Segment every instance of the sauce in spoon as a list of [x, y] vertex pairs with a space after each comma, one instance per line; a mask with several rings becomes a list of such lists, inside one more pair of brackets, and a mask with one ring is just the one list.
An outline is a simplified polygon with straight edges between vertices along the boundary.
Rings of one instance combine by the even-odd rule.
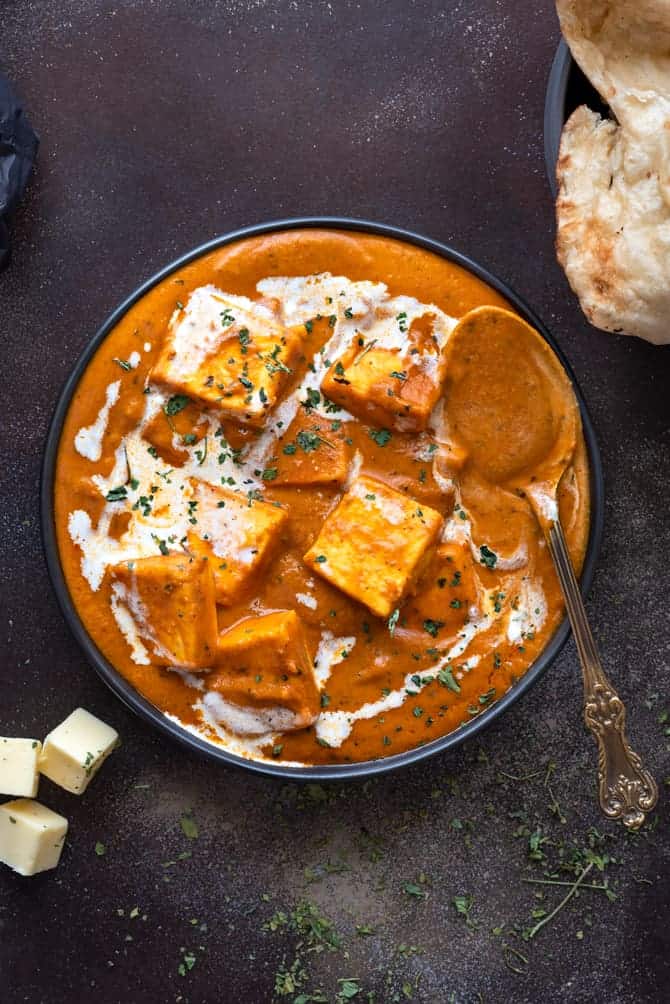
[[559, 483], [574, 454], [580, 427], [578, 406], [568, 377], [552, 350], [536, 331], [516, 315], [500, 308], [485, 306], [469, 312], [454, 330], [449, 343], [445, 408], [450, 435], [466, 453], [465, 469], [492, 484], [527, 495], [543, 530], [558, 518], [556, 495]]

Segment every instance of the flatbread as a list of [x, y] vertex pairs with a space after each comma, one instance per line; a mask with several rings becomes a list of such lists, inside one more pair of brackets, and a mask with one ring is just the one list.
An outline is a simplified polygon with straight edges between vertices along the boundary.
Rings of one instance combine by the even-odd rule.
[[604, 120], [584, 105], [575, 111], [564, 127], [557, 169], [557, 255], [589, 321], [601, 329], [635, 335], [657, 344], [670, 343], [670, 3], [659, 0], [556, 0], [562, 29], [577, 62], [615, 114], [616, 120]]

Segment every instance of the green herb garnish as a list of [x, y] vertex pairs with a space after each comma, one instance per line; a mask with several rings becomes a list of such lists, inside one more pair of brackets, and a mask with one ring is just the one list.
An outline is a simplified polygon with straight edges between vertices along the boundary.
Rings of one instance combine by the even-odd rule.
[[439, 630], [444, 626], [444, 622], [439, 620], [425, 619], [423, 622], [423, 627], [425, 631], [433, 637], [437, 637]]
[[491, 569], [495, 568], [498, 558], [497, 554], [490, 549], [487, 545], [482, 545], [480, 548], [480, 563]]
[[166, 415], [171, 417], [179, 413], [189, 405], [190, 399], [184, 395], [172, 395], [163, 406], [163, 410]]
[[369, 436], [378, 446], [385, 447], [391, 439], [392, 435], [390, 431], [386, 429], [375, 430], [373, 429], [369, 429]]
[[115, 502], [127, 499], [127, 490], [125, 485], [121, 485], [110, 490], [105, 497], [106, 501], [111, 502]]

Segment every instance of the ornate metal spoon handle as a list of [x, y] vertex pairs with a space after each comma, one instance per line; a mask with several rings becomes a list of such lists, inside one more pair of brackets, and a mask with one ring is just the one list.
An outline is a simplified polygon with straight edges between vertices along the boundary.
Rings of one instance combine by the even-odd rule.
[[598, 772], [600, 804], [605, 815], [614, 819], [621, 818], [627, 828], [634, 830], [642, 825], [646, 813], [655, 807], [658, 796], [657, 786], [651, 774], [643, 767], [640, 757], [630, 749], [625, 733], [625, 707], [603, 670], [569, 555], [561, 524], [555, 520], [547, 533], [547, 540], [563, 593], [581, 664], [585, 695], [584, 720], [597, 741], [599, 758]]

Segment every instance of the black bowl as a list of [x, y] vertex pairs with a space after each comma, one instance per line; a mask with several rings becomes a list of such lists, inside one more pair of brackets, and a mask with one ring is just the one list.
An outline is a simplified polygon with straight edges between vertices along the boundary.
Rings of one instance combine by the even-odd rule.
[[54, 524], [53, 495], [56, 456], [63, 423], [72, 397], [84, 371], [100, 344], [129, 308], [157, 283], [195, 258], [238, 239], [280, 230], [328, 227], [386, 236], [407, 242], [433, 252], [465, 268], [500, 293], [545, 339], [556, 353], [572, 382], [580, 408], [590, 467], [592, 515], [587, 549], [581, 580], [582, 591], [590, 587], [601, 541], [604, 509], [602, 468], [595, 433], [585, 404], [571, 368], [554, 340], [537, 316], [513, 290], [482, 267], [451, 248], [432, 240], [394, 227], [353, 219], [330, 217], [310, 217], [278, 221], [249, 227], [217, 238], [195, 249], [169, 265], [143, 284], [113, 312], [94, 336], [78, 360], [60, 395], [47, 437], [41, 479], [41, 517], [43, 540], [49, 573], [65, 619], [94, 668], [109, 687], [131, 710], [186, 747], [219, 762], [286, 779], [327, 780], [367, 776], [397, 769], [458, 745], [477, 734], [520, 698], [540, 677], [556, 657], [568, 637], [569, 627], [567, 620], [561, 624], [541, 654], [515, 686], [487, 710], [455, 731], [420, 747], [394, 756], [359, 763], [299, 768], [249, 760], [226, 751], [187, 731], [169, 719], [131, 686], [100, 652], [84, 628], [69, 593], [60, 564]]
[[549, 75], [545, 100], [544, 119], [544, 147], [546, 171], [553, 196], [557, 195], [556, 168], [559, 152], [561, 134], [564, 124], [577, 107], [584, 104], [605, 117], [609, 116], [609, 110], [596, 91], [575, 62], [565, 41], [561, 40], [556, 52]]

